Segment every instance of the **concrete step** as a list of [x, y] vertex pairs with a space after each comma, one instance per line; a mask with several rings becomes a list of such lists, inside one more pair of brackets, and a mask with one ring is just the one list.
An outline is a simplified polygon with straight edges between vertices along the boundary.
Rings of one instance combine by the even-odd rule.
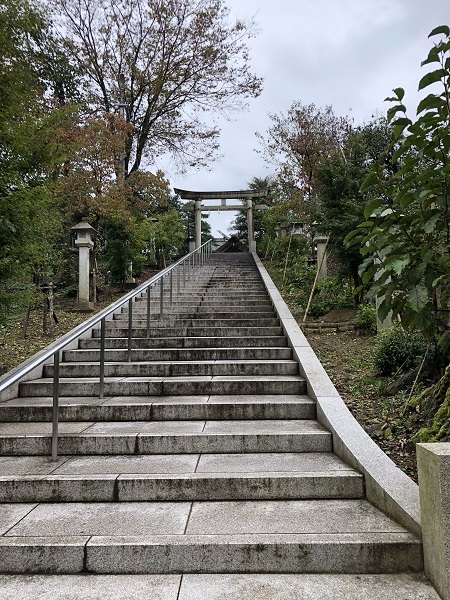
[[[244, 313], [237, 313], [236, 311], [220, 312], [213, 309], [201, 311], [197, 308], [189, 312], [171, 311], [166, 318], [176, 319], [182, 321], [192, 321], [193, 319], [203, 321], [224, 321], [245, 321], [257, 319], [277, 319], [274, 312], [269, 310], [263, 311], [251, 311], [246, 308]], [[133, 311], [133, 321], [146, 321], [146, 313], [143, 309], [139, 311]], [[122, 321], [128, 324], [128, 311], [114, 315], [114, 321]], [[155, 314], [150, 313], [150, 323], [158, 323], [160, 320], [159, 313]]]
[[325, 472], [303, 473], [268, 473], [218, 474], [137, 474], [117, 475], [113, 474], [67, 475], [36, 475], [0, 476], [0, 502], [14, 503], [33, 502], [152, 502], [169, 501], [173, 502], [192, 501], [240, 500], [321, 499], [355, 499], [363, 497], [363, 480], [360, 474], [348, 472], [329, 473]]
[[[173, 420], [236, 420], [248, 419], [252, 420], [273, 419], [314, 419], [316, 415], [316, 403], [307, 396], [269, 396], [265, 395], [253, 396], [168, 396], [164, 397], [154, 396], [150, 398], [145, 396], [109, 398], [102, 399], [89, 397], [72, 398], [62, 397], [59, 404], [59, 421], [137, 421], [154, 420], [158, 421]], [[43, 422], [52, 420], [52, 397], [30, 397], [12, 399], [0, 405], [0, 422]]]
[[[277, 375], [298, 375], [298, 362], [291, 360], [252, 360], [212, 361], [176, 361], [150, 362], [145, 361], [137, 362], [123, 362], [105, 363], [105, 377], [164, 377], [198, 376]], [[100, 367], [99, 363], [86, 362], [60, 363], [60, 377], [71, 378], [100, 377]], [[46, 379], [54, 376], [54, 365], [45, 365], [43, 375]]]
[[[243, 311], [235, 309], [237, 307], [221, 306], [209, 306], [205, 308], [202, 305], [178, 306], [171, 304], [168, 314], [181, 318], [201, 318], [205, 319], [226, 318], [247, 318], [251, 317], [272, 318], [275, 313], [272, 306], [262, 306], [248, 305], [241, 307]], [[138, 304], [133, 307], [133, 317], [142, 320], [146, 319], [147, 309], [146, 305]], [[123, 319], [128, 320], [128, 310], [124, 310], [114, 315], [114, 320]], [[150, 306], [151, 319], [156, 319], [159, 315], [159, 306]]]
[[[179, 295], [174, 293], [172, 307], [200, 308], [211, 309], [216, 308], [230, 309], [238, 307], [252, 308], [260, 310], [267, 308], [273, 310], [273, 306], [271, 302], [268, 298], [252, 300], [247, 300], [247, 297], [243, 298], [236, 298], [224, 299], [218, 296], [216, 301], [208, 300], [201, 297], [195, 297], [188, 295], [182, 299]], [[141, 299], [136, 301], [133, 306], [133, 309], [140, 310], [146, 310], [146, 296]], [[159, 296], [155, 296], [151, 295], [151, 307], [159, 308]], [[122, 309], [122, 312], [128, 312], [128, 306], [125, 305]]]
[[3, 572], [52, 573], [196, 573], [392, 573], [421, 571], [423, 567], [420, 541], [364, 500], [293, 500], [178, 502], [139, 502], [19, 504], [0, 505], [6, 517], [1, 520], [7, 524], [0, 539], [0, 564]]
[[[288, 360], [292, 358], [292, 349], [285, 347], [271, 347], [265, 348], [259, 347], [247, 348], [207, 348], [189, 349], [177, 348], [155, 349], [141, 349], [133, 350], [131, 354], [131, 362], [152, 361], [189, 361], [196, 360], [200, 361], [211, 360]], [[63, 352], [63, 362], [98, 362], [100, 358], [100, 350], [78, 349]], [[128, 354], [126, 350], [116, 350], [110, 349], [105, 351], [105, 361], [110, 362], [128, 361]]]
[[[193, 395], [240, 395], [273, 394], [277, 395], [286, 394], [306, 394], [306, 383], [304, 379], [296, 375], [270, 376], [259, 376], [190, 376], [166, 378], [138, 377], [129, 378], [113, 377], [105, 378], [104, 389], [104, 396], [155, 396], [176, 395], [180, 396]], [[98, 378], [60, 378], [60, 396], [99, 396], [99, 385]], [[41, 379], [21, 382], [19, 386], [19, 396], [49, 396], [53, 394], [53, 379]]]
[[[160, 421], [91, 423], [87, 422], [60, 422], [59, 451], [61, 455], [79, 454], [84, 455], [129, 454], [188, 454], [202, 452], [212, 453], [275, 452], [331, 452], [331, 434], [314, 420], [234, 420], [232, 421]], [[0, 427], [0, 456], [25, 456], [48, 455], [50, 451], [50, 441], [51, 423], [2, 423]]]
[[[212, 326], [198, 327], [183, 327], [176, 326], [172, 327], [153, 327], [150, 331], [150, 337], [228, 337], [238, 337], [243, 336], [248, 337], [265, 336], [282, 336], [282, 329], [280, 326], [268, 327], [254, 327], [250, 326], [246, 327], [216, 327]], [[128, 328], [115, 327], [106, 329], [106, 337], [126, 337], [128, 333]], [[132, 337], [147, 337], [146, 327], [137, 328], [133, 326], [132, 331]], [[93, 330], [93, 337], [100, 337], [100, 330]]]
[[339, 600], [439, 600], [439, 596], [424, 576], [416, 573], [401, 574], [381, 574], [377, 575], [357, 574], [240, 574], [128, 575], [0, 575], [0, 586], [4, 600], [28, 600], [32, 598], [43, 600], [96, 600], [103, 598], [110, 600], [141, 600], [145, 598], [155, 600], [258, 600]]
[[[133, 349], [149, 349], [154, 348], [158, 349], [175, 348], [195, 349], [200, 348], [230, 348], [232, 349], [246, 347], [287, 347], [287, 341], [285, 337], [281, 335], [270, 336], [266, 335], [259, 336], [246, 336], [236, 337], [224, 336], [219, 338], [212, 336], [201, 337], [181, 336], [176, 336], [164, 338], [132, 338], [132, 345]], [[127, 348], [128, 341], [126, 337], [118, 337], [112, 338], [107, 338], [104, 346], [108, 349], [123, 349]], [[93, 338], [79, 339], [79, 349], [97, 349], [101, 346], [98, 334]]]
[[[52, 473], [17, 473], [10, 459], [1, 459], [4, 474], [0, 475], [0, 502], [108, 502], [245, 500], [292, 499], [349, 499], [362, 498], [364, 494], [363, 476], [329, 453], [292, 453], [287, 455], [279, 454], [228, 454], [156, 455], [72, 457], [51, 466]], [[35, 457], [42, 467], [48, 467], [42, 458]], [[34, 470], [29, 461], [29, 471]]]
[[[182, 328], [184, 327], [189, 328], [193, 327], [200, 328], [214, 327], [219, 328], [250, 327], [257, 327], [261, 328], [272, 327], [277, 327], [280, 321], [276, 318], [257, 318], [221, 319], [203, 319], [196, 316], [188, 319], [183, 319], [176, 315], [167, 315], [163, 314], [161, 318], [155, 318], [150, 321], [151, 330], [163, 327]], [[127, 329], [128, 327], [128, 319], [117, 319], [115, 320], [106, 322], [106, 332]], [[146, 319], [133, 318], [133, 328], [146, 328]]]

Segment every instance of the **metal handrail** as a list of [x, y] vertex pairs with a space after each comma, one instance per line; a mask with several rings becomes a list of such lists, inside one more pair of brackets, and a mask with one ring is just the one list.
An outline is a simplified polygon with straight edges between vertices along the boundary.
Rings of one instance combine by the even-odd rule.
[[[164, 313], [164, 289], [163, 278], [170, 275], [169, 291], [171, 304], [173, 300], [173, 271], [179, 267], [183, 267], [183, 276], [182, 281], [184, 286], [191, 276], [190, 272], [196, 265], [201, 266], [212, 251], [212, 242], [209, 240], [199, 247], [120, 298], [113, 303], [70, 331], [55, 342], [51, 344], [1, 378], [0, 379], [0, 394], [21, 380], [32, 371], [52, 358], [54, 367], [53, 380], [52, 444], [52, 459], [57, 460], [58, 452], [59, 396], [60, 383], [59, 378], [60, 352], [69, 344], [75, 341], [82, 335], [100, 323], [100, 360], [99, 397], [104, 398], [105, 344], [106, 318], [128, 303], [128, 325], [127, 360], [131, 362], [132, 337], [133, 300], [145, 292], [147, 297], [146, 308], [146, 314], [147, 336], [150, 331], [150, 289], [156, 282], [160, 281], [160, 319]], [[177, 278], [177, 291], [180, 291], [180, 278], [178, 273]]]

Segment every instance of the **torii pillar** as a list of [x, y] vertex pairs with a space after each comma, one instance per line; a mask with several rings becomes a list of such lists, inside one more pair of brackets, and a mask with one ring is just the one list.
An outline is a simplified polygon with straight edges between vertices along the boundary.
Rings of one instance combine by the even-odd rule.
[[195, 200], [195, 247], [196, 249], [200, 247], [201, 245], [201, 212], [202, 214], [201, 200]]
[[[268, 207], [264, 204], [258, 204], [254, 205], [253, 201], [267, 196], [267, 190], [250, 190], [228, 191], [202, 192], [190, 191], [174, 188], [175, 193], [179, 195], [182, 200], [195, 201], [194, 209], [195, 213], [194, 219], [195, 225], [195, 248], [201, 247], [201, 213], [215, 211], [245, 211], [247, 215], [248, 237], [248, 246], [250, 252], [256, 252], [256, 244], [254, 236], [253, 209], [260, 210], [264, 210]], [[220, 204], [213, 205], [207, 204], [202, 204], [202, 200], [220, 200]], [[228, 199], [233, 199], [242, 200], [241, 204], [226, 205]]]
[[254, 239], [253, 211], [253, 203], [252, 199], [247, 199], [247, 217], [248, 239], [248, 244], [249, 252], [256, 252], [256, 243]]

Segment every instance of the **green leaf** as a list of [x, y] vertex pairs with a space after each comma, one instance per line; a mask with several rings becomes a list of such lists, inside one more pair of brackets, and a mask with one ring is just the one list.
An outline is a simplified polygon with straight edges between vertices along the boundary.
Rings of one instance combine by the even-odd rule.
[[366, 284], [370, 282], [373, 278], [374, 274], [378, 271], [378, 265], [373, 265], [369, 268], [363, 273], [361, 278], [363, 283]]
[[397, 119], [392, 123], [394, 136], [395, 138], [399, 138], [402, 134], [405, 128], [412, 124], [412, 122], [409, 118], [403, 117], [402, 117]]
[[344, 245], [348, 245], [357, 235], [361, 235], [361, 232], [357, 229], [350, 231], [345, 237], [343, 241]]
[[415, 285], [419, 283], [422, 278], [425, 271], [426, 266], [425, 263], [421, 262], [409, 271], [408, 275], [409, 281]]
[[360, 188], [360, 192], [362, 193], [368, 190], [369, 189], [378, 182], [378, 174], [376, 171], [372, 171], [366, 178], [363, 182]]
[[401, 101], [403, 98], [405, 94], [405, 92], [403, 88], [399, 87], [396, 88], [392, 90], [396, 95], [398, 100]]
[[442, 25], [433, 29], [428, 36], [428, 38], [432, 37], [436, 35], [443, 34], [447, 36], [447, 37], [450, 36], [450, 27], [446, 25]]
[[440, 98], [440, 97], [433, 94], [429, 94], [419, 102], [417, 109], [416, 114], [419, 114], [425, 110], [435, 108], [439, 108], [445, 105], [445, 101]]
[[440, 81], [446, 74], [443, 69], [438, 69], [427, 74], [420, 80], [418, 88], [419, 91], [432, 84]]
[[379, 198], [374, 198], [367, 203], [365, 208], [364, 211], [364, 216], [366, 219], [372, 216], [373, 211], [381, 205], [381, 199]]
[[421, 62], [421, 66], [435, 62], [440, 62], [439, 52], [439, 48], [435, 45], [434, 47], [430, 49], [427, 59]]
[[423, 286], [417, 285], [410, 289], [407, 295], [408, 304], [414, 312], [419, 312], [427, 305], [429, 297], [427, 289]]
[[442, 216], [438, 213], [431, 216], [424, 225], [423, 228], [426, 234], [427, 233], [431, 233], [435, 228], [436, 224]]
[[396, 259], [391, 262], [390, 261], [388, 265], [385, 266], [389, 266], [397, 275], [400, 275], [406, 266], [409, 264], [410, 260], [409, 258], [404, 258], [402, 259]]
[[401, 104], [391, 107], [387, 112], [387, 117], [388, 121], [391, 121], [397, 112], [401, 112], [406, 113], [406, 106], [402, 104]]
[[382, 302], [380, 304], [378, 308], [378, 317], [381, 322], [385, 321], [389, 314], [391, 310], [390, 302], [385, 297]]
[[440, 275], [440, 276], [433, 280], [432, 285], [433, 288], [436, 288], [440, 283], [446, 279], [446, 275]]
[[374, 222], [370, 220], [367, 220], [359, 224], [358, 225], [357, 227], [360, 228], [372, 227], [374, 223]]

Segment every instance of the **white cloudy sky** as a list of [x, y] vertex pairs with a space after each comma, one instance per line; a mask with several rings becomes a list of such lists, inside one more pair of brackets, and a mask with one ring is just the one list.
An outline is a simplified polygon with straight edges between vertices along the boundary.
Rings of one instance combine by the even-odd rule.
[[[190, 171], [182, 175], [178, 174], [167, 164], [160, 165], [167, 173], [173, 186], [193, 190], [245, 189], [253, 176], [263, 177], [272, 171], [255, 151], [259, 146], [254, 132], [264, 132], [270, 125], [268, 114], [286, 111], [294, 99], [320, 106], [331, 104], [338, 115], [352, 115], [356, 123], [368, 121], [374, 113], [385, 113], [386, 107], [383, 100], [394, 87], [400, 86], [406, 89], [406, 103], [412, 114], [417, 104], [417, 84], [421, 75], [420, 63], [426, 56], [431, 42], [427, 38], [429, 32], [437, 25], [450, 24], [450, 0], [227, 0], [233, 17], [241, 18], [254, 17], [260, 32], [250, 43], [254, 72], [264, 78], [264, 89], [260, 97], [252, 101], [247, 112], [234, 114], [232, 120], [222, 122], [221, 151], [222, 157], [212, 164], [209, 171]], [[219, 229], [226, 233], [234, 213], [211, 213], [209, 220], [215, 234]]]

